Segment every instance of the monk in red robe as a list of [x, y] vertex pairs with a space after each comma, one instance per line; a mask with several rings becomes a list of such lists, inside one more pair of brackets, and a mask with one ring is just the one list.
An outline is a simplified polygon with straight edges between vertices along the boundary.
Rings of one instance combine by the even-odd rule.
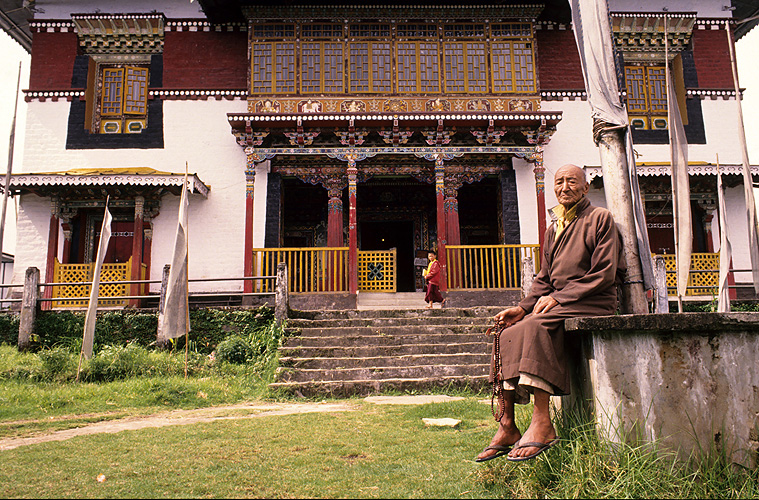
[[[565, 165], [557, 171], [554, 180], [554, 189], [559, 205], [549, 210], [553, 224], [546, 230], [540, 270], [528, 294], [518, 305], [499, 312], [494, 319], [497, 326], [505, 327], [500, 334], [500, 378], [505, 389], [499, 399], [499, 408], [503, 413], [498, 429], [489, 446], [478, 455], [476, 461], [481, 462], [505, 455], [512, 461], [528, 460], [547, 450], [558, 441], [549, 413], [550, 395], [564, 395], [570, 392], [565, 343], [564, 320], [570, 317], [608, 315], [614, 314], [617, 306], [617, 285], [621, 283], [626, 269], [621, 236], [608, 210], [590, 205], [586, 197], [589, 187], [583, 170], [575, 165]], [[529, 403], [529, 393], [533, 393], [534, 407], [530, 427], [522, 435], [514, 422], [514, 405]], [[491, 366], [491, 382], [495, 374], [495, 361]]]

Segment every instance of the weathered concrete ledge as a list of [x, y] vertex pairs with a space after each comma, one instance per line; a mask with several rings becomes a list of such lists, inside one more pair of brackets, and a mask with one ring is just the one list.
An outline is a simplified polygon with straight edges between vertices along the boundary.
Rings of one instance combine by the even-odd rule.
[[723, 451], [736, 463], [756, 468], [759, 452], [759, 313], [683, 313], [677, 314], [626, 315], [568, 319], [565, 324], [577, 364], [573, 368], [572, 395], [560, 399], [562, 408], [577, 406], [592, 410], [597, 426], [603, 437], [614, 442], [635, 440], [654, 441], [678, 452], [685, 459], [692, 453]]

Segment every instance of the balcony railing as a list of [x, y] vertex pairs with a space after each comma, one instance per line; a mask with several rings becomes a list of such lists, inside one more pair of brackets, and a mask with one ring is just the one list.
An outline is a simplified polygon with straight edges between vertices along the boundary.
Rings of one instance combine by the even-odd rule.
[[[288, 283], [289, 291], [293, 293], [338, 292], [348, 291], [348, 247], [315, 247], [311, 248], [263, 248], [253, 249], [253, 277], [262, 276], [276, 275], [278, 262], [285, 262], [288, 269]], [[273, 292], [274, 282], [264, 279], [258, 280], [253, 279], [253, 291], [262, 293]]]
[[[79, 264], [62, 264], [56, 259], [54, 263], [54, 283], [59, 284], [71, 283], [71, 285], [64, 285], [54, 286], [52, 294], [53, 298], [65, 299], [75, 297], [89, 297], [91, 285], [84, 282], [92, 282], [95, 267], [95, 263]], [[98, 301], [101, 305], [107, 307], [122, 307], [127, 304], [130, 288], [129, 283], [109, 283], [99, 285], [99, 297], [125, 297]], [[101, 266], [100, 282], [126, 282], [130, 280], [132, 264], [131, 257], [126, 263], [106, 263]], [[78, 300], [67, 300], [53, 301], [53, 307], [86, 307], [89, 299], [80, 299]], [[145, 280], [147, 265], [141, 264], [140, 280]], [[146, 285], [140, 284], [138, 295], [146, 295]]]
[[[686, 296], [716, 295], [719, 284], [719, 253], [693, 253], [691, 257], [691, 263], [686, 294]], [[665, 262], [666, 274], [666, 282], [668, 290], [668, 295], [677, 295], [676, 262], [676, 258], [674, 254], [654, 254], [654, 257], [659, 256], [663, 258]]]
[[517, 289], [521, 287], [522, 258], [531, 257], [535, 267], [535, 272], [539, 271], [540, 264], [539, 245], [446, 245], [447, 279], [448, 289], [483, 289], [506, 288]]

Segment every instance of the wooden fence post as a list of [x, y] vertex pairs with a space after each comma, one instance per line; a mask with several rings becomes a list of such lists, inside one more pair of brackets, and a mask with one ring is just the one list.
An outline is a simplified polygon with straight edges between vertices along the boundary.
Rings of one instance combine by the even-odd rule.
[[655, 313], [669, 313], [669, 303], [667, 286], [666, 267], [665, 259], [661, 256], [657, 255], [654, 259], [655, 290], [654, 291], [656, 295], [655, 300]]
[[275, 321], [277, 326], [281, 326], [283, 322], [287, 319], [289, 308], [289, 303], [288, 280], [286, 263], [280, 262], [277, 266], [277, 271], [275, 289]]
[[23, 351], [29, 349], [31, 342], [31, 337], [34, 327], [39, 304], [39, 288], [40, 270], [35, 267], [31, 267], [26, 270], [22, 301], [18, 339], [18, 350]]
[[534, 267], [532, 258], [528, 256], [522, 259], [522, 274], [521, 278], [522, 288], [522, 297], [525, 297], [529, 292], [532, 286], [534, 278]]

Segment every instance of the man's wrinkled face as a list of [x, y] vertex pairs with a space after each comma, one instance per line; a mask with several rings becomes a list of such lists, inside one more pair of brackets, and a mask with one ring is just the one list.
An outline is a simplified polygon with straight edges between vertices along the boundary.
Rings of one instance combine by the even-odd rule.
[[568, 209], [574, 205], [586, 195], [589, 189], [589, 185], [585, 179], [584, 173], [579, 167], [571, 166], [566, 166], [559, 169], [556, 174], [554, 180], [554, 189], [558, 202]]

